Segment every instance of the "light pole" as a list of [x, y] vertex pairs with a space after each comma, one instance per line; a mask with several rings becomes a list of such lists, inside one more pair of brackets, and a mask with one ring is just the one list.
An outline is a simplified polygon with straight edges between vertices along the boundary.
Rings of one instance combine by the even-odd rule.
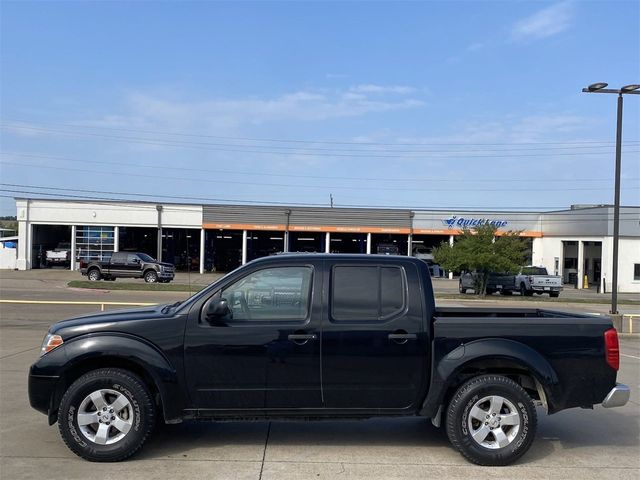
[[618, 314], [617, 306], [618, 274], [618, 259], [620, 211], [620, 186], [622, 127], [623, 95], [628, 94], [640, 95], [640, 84], [633, 84], [627, 85], [619, 89], [607, 89], [608, 84], [603, 82], [599, 82], [590, 85], [581, 91], [585, 93], [599, 93], [618, 94], [617, 107], [616, 151], [615, 178], [614, 215], [613, 250], [612, 281], [612, 297], [610, 314], [614, 315]]

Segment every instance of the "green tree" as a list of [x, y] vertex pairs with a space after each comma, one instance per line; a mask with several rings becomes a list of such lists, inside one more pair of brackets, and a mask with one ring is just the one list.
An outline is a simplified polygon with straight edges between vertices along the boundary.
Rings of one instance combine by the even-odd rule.
[[488, 224], [472, 229], [465, 229], [451, 247], [447, 241], [435, 248], [433, 252], [435, 262], [439, 264], [444, 268], [451, 271], [476, 271], [477, 275], [474, 280], [475, 286], [474, 290], [476, 294], [484, 296], [490, 273], [515, 273], [525, 261], [528, 247], [524, 239], [519, 236], [519, 232], [506, 232], [496, 237], [496, 228]]

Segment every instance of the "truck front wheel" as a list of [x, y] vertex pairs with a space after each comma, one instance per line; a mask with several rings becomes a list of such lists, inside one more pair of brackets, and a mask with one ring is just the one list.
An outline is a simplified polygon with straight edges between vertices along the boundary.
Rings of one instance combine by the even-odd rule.
[[463, 384], [456, 392], [448, 407], [446, 426], [448, 436], [452, 444], [466, 458], [475, 464], [489, 466], [500, 466], [512, 463], [524, 454], [530, 447], [535, 436], [537, 417], [535, 407], [531, 398], [522, 387], [507, 377], [496, 375], [482, 375], [474, 378]]
[[66, 444], [75, 454], [90, 461], [109, 462], [124, 460], [139, 450], [154, 426], [155, 406], [148, 388], [139, 378], [129, 371], [112, 368], [103, 368], [88, 372], [75, 381], [66, 391], [61, 401], [59, 411], [59, 429], [62, 437]]
[[158, 281], [158, 277], [157, 273], [153, 270], [148, 270], [144, 275], [144, 279], [146, 283], [155, 283]]

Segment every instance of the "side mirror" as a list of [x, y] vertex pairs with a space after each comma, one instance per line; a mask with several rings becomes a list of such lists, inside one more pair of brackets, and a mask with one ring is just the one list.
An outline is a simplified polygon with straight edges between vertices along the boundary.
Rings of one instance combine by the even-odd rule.
[[205, 314], [207, 319], [210, 323], [219, 323], [224, 320], [232, 318], [232, 312], [230, 308], [226, 299], [217, 299], [211, 301], [207, 306]]

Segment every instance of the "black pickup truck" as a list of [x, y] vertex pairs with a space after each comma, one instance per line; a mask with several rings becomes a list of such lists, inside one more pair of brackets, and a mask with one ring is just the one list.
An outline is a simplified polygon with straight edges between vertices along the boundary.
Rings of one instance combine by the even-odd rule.
[[368, 255], [284, 254], [251, 261], [182, 303], [89, 315], [53, 324], [43, 342], [41, 358], [30, 368], [29, 395], [32, 407], [48, 415], [50, 425], [58, 421], [62, 438], [74, 453], [91, 461], [117, 461], [129, 457], [140, 448], [157, 420], [175, 424], [184, 420], [363, 418], [381, 416], [424, 416], [437, 426], [444, 425], [452, 445], [471, 461], [483, 465], [506, 465], [524, 454], [535, 438], [538, 404], [550, 414], [572, 407], [621, 406], [629, 400], [630, 390], [616, 381], [619, 358], [617, 334], [609, 318], [521, 308], [482, 309], [436, 308], [427, 264], [412, 257]]
[[175, 273], [175, 268], [173, 264], [163, 262], [159, 262], [150, 256], [144, 253], [128, 252], [115, 252], [105, 261], [86, 261], [84, 260], [80, 262], [80, 271], [82, 275], [86, 275], [90, 281], [109, 280], [114, 280], [119, 277], [124, 278], [142, 278], [148, 283], [154, 283], [156, 282], [167, 283], [174, 279]]

